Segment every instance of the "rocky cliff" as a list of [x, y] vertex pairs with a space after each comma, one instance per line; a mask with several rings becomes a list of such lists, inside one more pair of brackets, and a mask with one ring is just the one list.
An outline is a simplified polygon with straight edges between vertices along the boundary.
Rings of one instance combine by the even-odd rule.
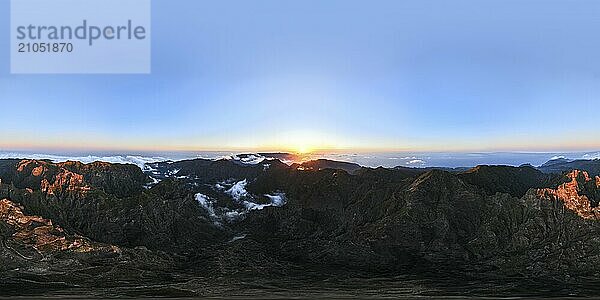
[[566, 208], [576, 213], [582, 218], [598, 220], [600, 216], [600, 209], [598, 205], [600, 201], [600, 176], [591, 177], [586, 171], [573, 170], [565, 175], [570, 180], [560, 185], [555, 189], [549, 188], [537, 190], [538, 197], [552, 201], [559, 201], [563, 203]]

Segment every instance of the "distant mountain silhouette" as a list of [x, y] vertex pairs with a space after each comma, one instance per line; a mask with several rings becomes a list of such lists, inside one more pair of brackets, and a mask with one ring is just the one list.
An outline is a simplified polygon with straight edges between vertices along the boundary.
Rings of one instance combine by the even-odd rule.
[[600, 159], [590, 160], [569, 160], [560, 158], [562, 159], [551, 160], [538, 167], [539, 170], [546, 173], [562, 173], [570, 171], [575, 169], [588, 172], [592, 176], [596, 176], [600, 175]]

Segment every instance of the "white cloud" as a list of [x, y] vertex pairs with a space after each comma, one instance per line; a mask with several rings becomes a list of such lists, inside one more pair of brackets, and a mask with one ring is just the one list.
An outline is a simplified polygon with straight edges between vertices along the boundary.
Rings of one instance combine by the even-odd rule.
[[234, 184], [231, 188], [224, 192], [230, 195], [234, 200], [239, 201], [242, 197], [246, 197], [248, 196], [248, 192], [246, 190], [247, 180], [243, 180], [238, 182]]
[[233, 160], [238, 161], [244, 164], [254, 165], [258, 164], [262, 162], [266, 159], [265, 157], [257, 154], [249, 154], [249, 155], [241, 157], [235, 154], [232, 158]]
[[411, 160], [405, 163], [408, 165], [424, 165], [425, 163], [426, 162], [420, 159], [415, 159]]
[[286, 201], [284, 193], [276, 193], [273, 195], [265, 194], [266, 197], [269, 198], [273, 206], [279, 207], [284, 205]]
[[248, 181], [244, 180], [236, 183], [228, 190], [224, 192], [230, 195], [243, 208], [233, 209], [225, 207], [217, 207], [215, 201], [206, 195], [199, 193], [195, 194], [195, 198], [198, 202], [207, 212], [215, 225], [221, 225], [221, 221], [233, 222], [238, 220], [251, 211], [264, 209], [266, 207], [282, 207], [286, 202], [285, 193], [264, 194], [270, 201], [267, 203], [256, 203], [252, 201], [252, 196], [245, 190]]
[[584, 157], [582, 158], [591, 160], [596, 159], [600, 159], [600, 152], [596, 152], [598, 153], [589, 153], [582, 156]]
[[219, 218], [216, 214], [214, 209], [213, 202], [209, 197], [203, 194], [199, 193], [198, 193], [194, 195], [197, 202], [206, 210], [211, 218]]

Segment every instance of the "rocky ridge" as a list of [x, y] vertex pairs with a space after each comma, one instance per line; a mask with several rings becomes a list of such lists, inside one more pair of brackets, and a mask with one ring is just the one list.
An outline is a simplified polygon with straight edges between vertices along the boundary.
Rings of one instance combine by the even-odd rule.
[[561, 201], [567, 209], [573, 211], [583, 218], [598, 220], [600, 217], [600, 209], [598, 205], [600, 201], [600, 176], [590, 177], [586, 171], [574, 170], [565, 175], [570, 181], [562, 184], [555, 189], [548, 188], [536, 190], [540, 198], [556, 201], [557, 200]]

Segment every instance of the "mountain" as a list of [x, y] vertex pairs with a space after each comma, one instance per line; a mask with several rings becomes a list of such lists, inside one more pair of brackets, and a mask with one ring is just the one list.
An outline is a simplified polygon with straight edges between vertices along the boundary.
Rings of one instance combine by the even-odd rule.
[[[542, 292], [559, 288], [556, 295], [567, 295], [575, 290], [593, 294], [593, 290], [579, 287], [600, 272], [600, 244], [600, 224], [596, 217], [600, 198], [600, 178], [587, 171], [575, 170], [559, 174], [543, 172], [532, 167], [480, 166], [467, 170], [414, 169], [410, 168], [365, 168], [349, 163], [321, 160], [289, 165], [276, 159], [244, 157], [216, 160], [199, 159], [147, 164], [142, 171], [138, 166], [101, 163], [82, 164], [73, 162], [57, 163], [34, 160], [0, 160], [0, 214], [0, 233], [2, 237], [0, 256], [0, 287], [16, 296], [28, 280], [41, 290], [91, 289], [110, 285], [118, 295], [210, 296], [223, 287], [244, 286], [244, 282], [286, 282], [304, 286], [320, 278], [406, 278], [435, 284], [451, 278], [454, 285], [488, 282], [530, 292], [533, 284]], [[146, 280], [157, 283], [157, 287], [132, 289]], [[90, 279], [98, 274], [104, 277], [100, 283]], [[52, 283], [42, 284], [44, 278], [51, 278]]]
[[568, 172], [572, 170], [579, 170], [588, 172], [590, 176], [596, 176], [600, 175], [600, 159], [588, 160], [577, 160], [557, 159], [555, 160], [551, 160], [538, 167], [538, 169], [545, 173], [561, 173]]
[[26, 160], [18, 161], [10, 160], [1, 162], [3, 172], [0, 175], [0, 198], [7, 198], [23, 206], [26, 212], [52, 219], [70, 232], [86, 236], [100, 242], [129, 247], [142, 246], [155, 249], [175, 251], [185, 251], [200, 244], [214, 242], [228, 237], [219, 229], [213, 227], [211, 222], [202, 217], [203, 213], [185, 185], [173, 179], [165, 180], [150, 190], [143, 188], [150, 180], [137, 166], [113, 164], [97, 162], [85, 165], [77, 162], [53, 163], [46, 161]]
[[[2, 296], [17, 295], [43, 295], [54, 289], [73, 289], [83, 285], [100, 289], [109, 288], [116, 282], [129, 282], [133, 284], [157, 284], [165, 279], [165, 272], [173, 271], [174, 263], [170, 257], [141, 248], [129, 249], [95, 242], [85, 237], [67, 233], [64, 229], [45, 218], [25, 214], [20, 206], [6, 198], [0, 201], [0, 271]], [[110, 278], [110, 280], [97, 280], [102, 278]]]
[[583, 218], [590, 219], [600, 220], [600, 208], [598, 207], [600, 203], [600, 176], [592, 177], [585, 171], [573, 170], [566, 175], [569, 181], [562, 184], [555, 189], [541, 189], [537, 191], [538, 195], [543, 198], [562, 202], [569, 210], [573, 211]]
[[459, 177], [467, 182], [477, 186], [483, 188], [487, 194], [492, 195], [496, 193], [507, 193], [516, 197], [522, 197], [530, 188], [542, 188], [552, 186], [558, 184], [562, 176], [559, 175], [545, 174], [531, 166], [524, 165], [519, 167], [505, 166], [494, 166], [480, 165], [464, 172], [458, 174]]
[[541, 167], [548, 167], [556, 165], [567, 164], [573, 161], [574, 160], [570, 160], [563, 157], [556, 157], [558, 158], [554, 158], [541, 165]]
[[302, 164], [293, 164], [292, 167], [297, 169], [306, 170], [313, 170], [332, 169], [336, 169], [343, 170], [351, 174], [354, 173], [362, 168], [360, 165], [353, 163], [336, 161], [324, 159], [316, 159], [318, 160], [313, 160], [301, 163]]

